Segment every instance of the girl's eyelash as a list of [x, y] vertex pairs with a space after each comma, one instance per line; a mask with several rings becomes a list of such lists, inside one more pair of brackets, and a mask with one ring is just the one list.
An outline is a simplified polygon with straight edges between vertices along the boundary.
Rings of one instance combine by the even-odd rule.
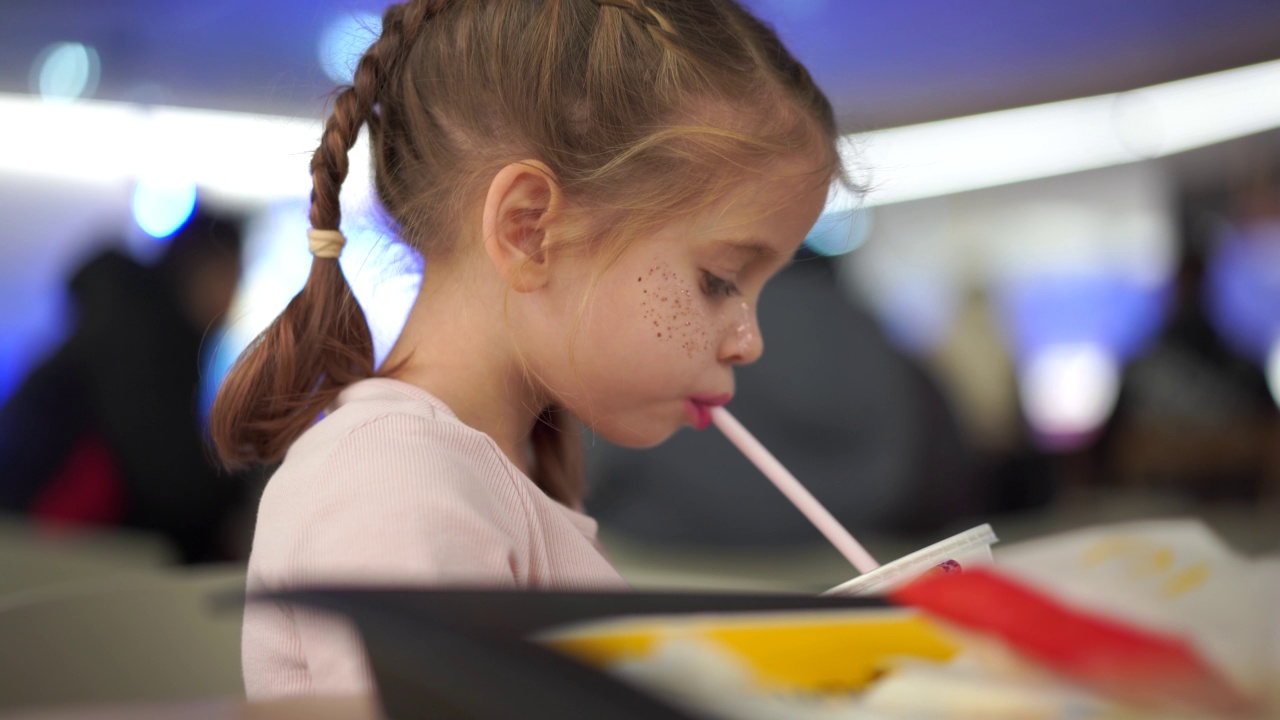
[[729, 297], [739, 295], [740, 291], [736, 284], [731, 281], [721, 278], [707, 271], [702, 271], [704, 291], [710, 296]]

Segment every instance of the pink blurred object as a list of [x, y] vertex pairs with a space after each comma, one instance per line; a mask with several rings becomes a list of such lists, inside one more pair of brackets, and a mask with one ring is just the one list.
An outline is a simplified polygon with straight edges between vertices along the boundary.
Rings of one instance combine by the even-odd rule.
[[710, 409], [711, 420], [717, 427], [810, 521], [855, 567], [861, 573], [868, 573], [878, 568], [879, 564], [858, 542], [756, 438], [723, 407], [714, 407]]

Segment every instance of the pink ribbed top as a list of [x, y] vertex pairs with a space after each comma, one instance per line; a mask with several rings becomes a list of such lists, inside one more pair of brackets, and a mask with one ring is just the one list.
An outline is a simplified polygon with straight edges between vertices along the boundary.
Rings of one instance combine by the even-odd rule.
[[[299, 437], [266, 487], [260, 505], [247, 579], [249, 593], [345, 583], [416, 586], [446, 584], [505, 588], [624, 589], [628, 587], [601, 553], [594, 520], [551, 499], [505, 457], [491, 437], [462, 423], [443, 402], [415, 386], [395, 380], [376, 378], [359, 382], [344, 390], [325, 418]], [[247, 695], [252, 700], [303, 694], [345, 694], [370, 692], [372, 684], [359, 640], [351, 628], [322, 614], [277, 604], [249, 603], [246, 607], [242, 639], [242, 659]]]

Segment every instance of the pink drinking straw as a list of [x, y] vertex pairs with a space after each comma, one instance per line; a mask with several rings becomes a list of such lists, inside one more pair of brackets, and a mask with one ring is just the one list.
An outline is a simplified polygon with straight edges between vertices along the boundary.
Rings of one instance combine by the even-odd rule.
[[711, 419], [717, 427], [810, 521], [855, 567], [861, 573], [866, 573], [878, 568], [879, 564], [855, 539], [746, 428], [724, 408], [719, 406], [710, 408]]

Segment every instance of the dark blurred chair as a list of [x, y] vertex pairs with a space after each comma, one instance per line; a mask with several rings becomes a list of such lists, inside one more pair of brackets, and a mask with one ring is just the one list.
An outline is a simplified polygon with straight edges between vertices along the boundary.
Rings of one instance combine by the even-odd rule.
[[230, 518], [245, 502], [245, 484], [218, 471], [207, 448], [198, 405], [201, 350], [207, 332], [227, 309], [236, 288], [241, 266], [241, 234], [238, 223], [199, 213], [171, 239], [159, 264], [147, 267], [112, 249], [91, 259], [76, 271], [68, 284], [77, 314], [71, 338], [32, 373], [0, 411], [0, 510], [47, 524], [124, 526], [157, 533], [166, 538], [184, 562], [224, 559], [231, 553], [222, 535]]
[[1181, 492], [1200, 499], [1280, 500], [1280, 414], [1270, 393], [1264, 371], [1225, 343], [1220, 330], [1212, 325], [1204, 307], [1205, 270], [1203, 257], [1191, 252], [1181, 261], [1172, 316], [1152, 347], [1126, 368], [1117, 407], [1097, 452], [1107, 478], [1115, 484], [1154, 487]]

